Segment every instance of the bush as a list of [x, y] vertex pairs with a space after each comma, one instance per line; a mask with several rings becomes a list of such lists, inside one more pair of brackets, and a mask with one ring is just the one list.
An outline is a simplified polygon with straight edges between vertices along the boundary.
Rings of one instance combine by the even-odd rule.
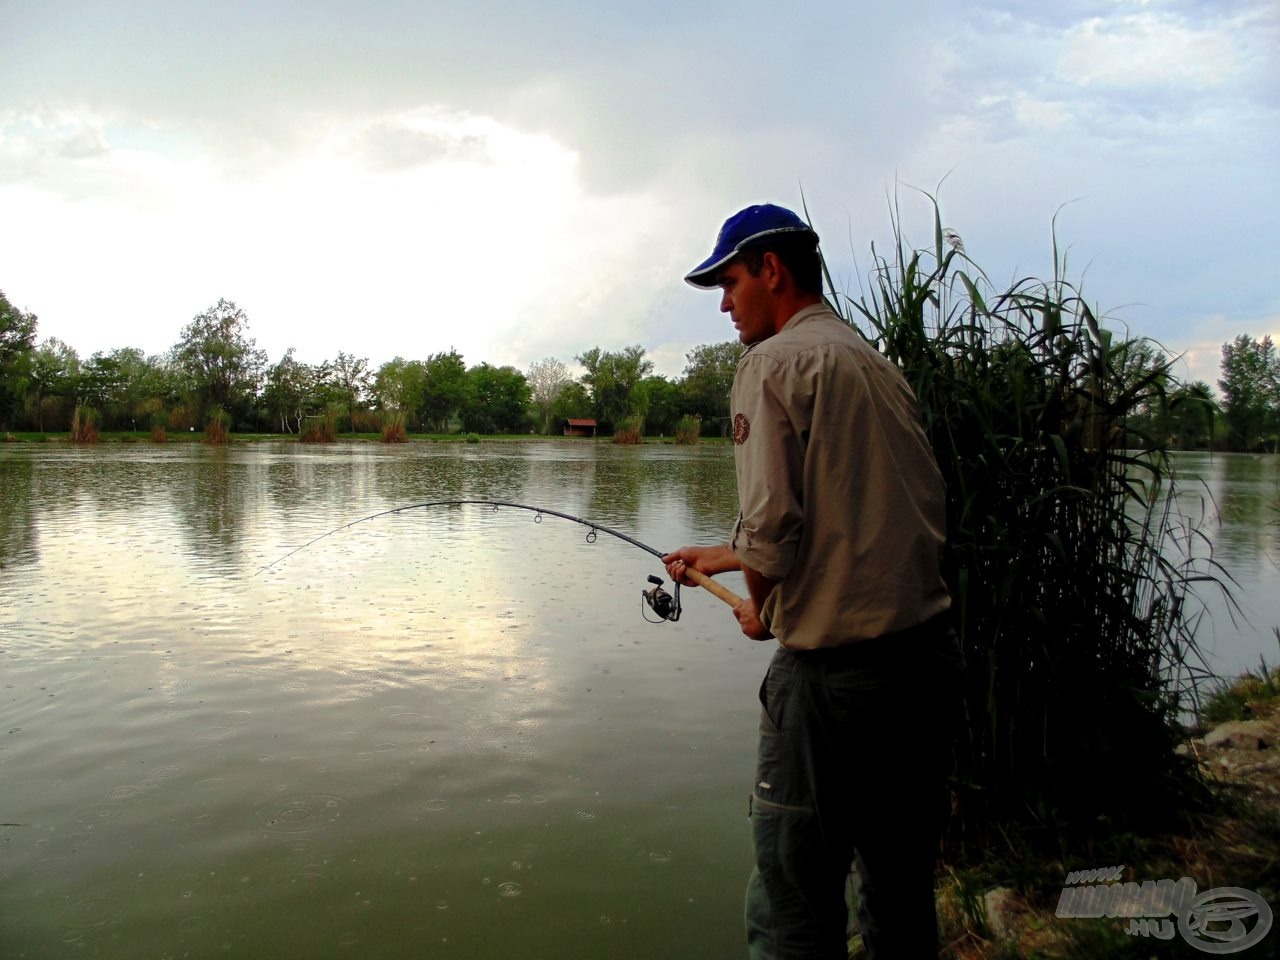
[[221, 406], [216, 406], [211, 411], [205, 425], [204, 433], [206, 442], [216, 444], [226, 444], [229, 440], [229, 430], [231, 419], [228, 413]]
[[635, 414], [622, 419], [617, 426], [612, 437], [614, 443], [634, 445], [642, 443], [643, 419]]
[[305, 443], [332, 443], [336, 441], [337, 433], [337, 420], [336, 413], [331, 410], [322, 415], [309, 416], [299, 436], [299, 441]]
[[73, 413], [70, 432], [72, 441], [78, 443], [97, 443], [99, 439], [99, 433], [97, 427], [99, 417], [96, 410], [86, 406], [77, 405]]
[[684, 416], [677, 422], [675, 434], [675, 443], [681, 445], [696, 444], [700, 438], [701, 416]]
[[381, 430], [381, 441], [385, 443], [403, 443], [407, 441], [407, 436], [405, 426], [405, 414], [401, 411], [395, 411], [385, 415]]

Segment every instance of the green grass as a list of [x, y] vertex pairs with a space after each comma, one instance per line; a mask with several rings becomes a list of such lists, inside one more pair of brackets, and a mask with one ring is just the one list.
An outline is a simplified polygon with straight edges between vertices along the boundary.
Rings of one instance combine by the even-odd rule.
[[[1219, 679], [1214, 683], [1210, 692], [1200, 705], [1197, 714], [1198, 723], [1202, 730], [1226, 722], [1252, 719], [1270, 714], [1280, 707], [1280, 667], [1269, 667], [1264, 658], [1260, 660], [1259, 667], [1233, 679]], [[1280, 640], [1280, 628], [1273, 628], [1278, 640]]]

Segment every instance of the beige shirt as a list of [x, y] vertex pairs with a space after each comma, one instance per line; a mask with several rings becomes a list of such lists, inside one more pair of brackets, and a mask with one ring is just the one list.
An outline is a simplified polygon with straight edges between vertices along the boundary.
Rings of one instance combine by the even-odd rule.
[[798, 650], [832, 646], [910, 628], [949, 608], [950, 598], [940, 572], [940, 556], [945, 537], [944, 483], [919, 420], [917, 401], [898, 370], [828, 308], [820, 304], [800, 310], [777, 335], [750, 347], [739, 362], [732, 390], [736, 472], [741, 511], [729, 544], [743, 564], [778, 582], [760, 612], [761, 620], [784, 646]]

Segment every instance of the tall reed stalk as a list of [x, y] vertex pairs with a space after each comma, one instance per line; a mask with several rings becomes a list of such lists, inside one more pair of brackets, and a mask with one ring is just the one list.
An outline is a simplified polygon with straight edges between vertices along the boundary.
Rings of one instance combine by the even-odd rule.
[[300, 432], [299, 441], [305, 443], [332, 443], [336, 441], [337, 435], [337, 411], [331, 408], [322, 415], [308, 417], [305, 425]]
[[78, 403], [74, 409], [70, 428], [71, 440], [77, 443], [98, 443], [100, 438], [98, 428], [99, 415], [95, 409]]
[[224, 444], [229, 442], [229, 435], [231, 419], [229, 414], [220, 406], [215, 406], [210, 412], [205, 427], [205, 442], [215, 444]]
[[679, 445], [689, 445], [698, 443], [700, 439], [701, 423], [701, 417], [697, 415], [685, 415], [677, 422], [674, 442]]
[[1054, 238], [1052, 279], [1025, 278], [997, 291], [965, 253], [961, 239], [944, 229], [933, 197], [934, 239], [932, 249], [911, 249], [902, 235], [900, 214], [894, 209], [895, 250], [886, 258], [872, 248], [873, 272], [859, 298], [830, 290], [836, 308], [902, 370], [915, 393], [947, 487], [949, 540], [943, 561], [967, 662], [968, 737], [962, 748], [955, 853], [1012, 830], [1056, 845], [1100, 829], [1158, 827], [1166, 812], [1195, 806], [1204, 795], [1193, 766], [1174, 752], [1184, 733], [1178, 721], [1189, 690], [1187, 665], [1197, 662], [1192, 607], [1185, 603], [1194, 581], [1213, 577], [1191, 558], [1189, 545], [1198, 534], [1171, 510], [1171, 473], [1165, 440], [1133, 429], [1134, 414], [1166, 390], [1167, 367], [1136, 379], [1122, 376], [1123, 350], [1070, 281]]
[[380, 437], [383, 443], [402, 443], [407, 442], [407, 436], [405, 423], [406, 419], [404, 411], [388, 411], [384, 416], [382, 423]]
[[615, 429], [613, 434], [612, 443], [619, 444], [637, 445], [643, 443], [643, 418], [638, 415], [632, 414], [621, 419]]

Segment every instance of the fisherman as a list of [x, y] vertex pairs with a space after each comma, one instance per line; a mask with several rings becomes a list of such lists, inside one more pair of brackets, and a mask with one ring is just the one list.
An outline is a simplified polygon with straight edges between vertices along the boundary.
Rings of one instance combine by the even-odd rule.
[[684, 278], [694, 287], [721, 290], [721, 303], [747, 348], [738, 366], [730, 399], [740, 512], [728, 544], [684, 547], [663, 557], [672, 578], [688, 586], [690, 568], [709, 575], [741, 569], [750, 595], [732, 609], [745, 636], [778, 643], [760, 692], [762, 712], [751, 816], [756, 865], [748, 885], [745, 912], [749, 953], [753, 960], [845, 960], [847, 953], [846, 881], [854, 864], [860, 881], [859, 929], [872, 958], [933, 958], [939, 954], [933, 877], [947, 808], [946, 786], [962, 659], [948, 612], [952, 601], [939, 569], [945, 534], [944, 484], [920, 421], [916, 399], [899, 371], [825, 304], [821, 291], [822, 266], [816, 233], [791, 210], [768, 204], [748, 207], [726, 220], [711, 255]]

